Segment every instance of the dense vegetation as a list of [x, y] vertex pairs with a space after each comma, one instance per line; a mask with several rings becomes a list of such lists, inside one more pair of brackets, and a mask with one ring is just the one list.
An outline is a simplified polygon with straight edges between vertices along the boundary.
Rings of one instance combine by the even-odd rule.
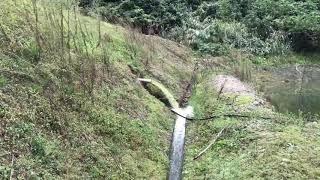
[[[152, 39], [146, 39], [142, 36], [134, 32], [129, 32], [122, 28], [102, 22], [97, 18], [85, 17], [79, 13], [76, 4], [69, 1], [42, 1], [21, 0], [17, 1], [0, 1], [0, 26], [0, 179], [80, 179], [100, 178], [105, 179], [117, 178], [124, 179], [157, 177], [165, 177], [168, 163], [167, 152], [169, 148], [169, 138], [173, 121], [173, 117], [168, 109], [147, 93], [136, 80], [137, 76], [131, 72], [129, 66], [135, 71], [151, 76], [153, 75], [143, 71], [157, 65], [158, 75], [170, 80], [167, 85], [177, 93], [179, 77], [188, 78], [188, 71], [182, 71], [162, 63], [167, 59], [182, 60], [163, 47], [177, 46], [172, 42], [168, 43], [159, 39], [155, 39], [157, 46], [153, 46]], [[152, 62], [147, 59], [153, 56]]]
[[156, 1], [144, 0], [101, 0], [100, 3], [89, 3], [90, 1], [82, 0], [81, 6], [96, 8], [107, 19], [113, 21], [121, 19], [129, 23], [135, 27], [140, 27], [145, 34], [159, 34], [191, 45], [195, 49], [205, 53], [216, 55], [223, 54], [233, 48], [239, 48], [251, 53], [260, 55], [275, 54], [282, 54], [292, 49], [296, 51], [315, 51], [319, 50], [320, 44], [320, 2], [316, 0], [299, 1], [293, 0], [239, 0], [235, 1], [227, 0], [218, 0], [214, 1], [198, 0], [194, 1], [188, 0], [160, 0]]
[[[0, 179], [165, 179], [169, 163], [168, 155], [173, 124], [174, 116], [166, 106], [148, 93], [137, 80], [138, 77], [154, 78], [166, 86], [177, 99], [185, 93], [183, 89], [188, 85], [194, 68], [195, 60], [200, 63], [197, 83], [190, 99], [197, 117], [234, 111], [235, 105], [246, 106], [247, 98], [231, 102], [232, 98], [219, 99], [212, 87], [211, 78], [216, 73], [234, 73], [230, 65], [253, 54], [261, 55], [282, 54], [292, 50], [303, 51], [315, 51], [319, 49], [320, 20], [319, 13], [320, 3], [315, 0], [302, 1], [286, 0], [277, 1], [269, 0], [220, 0], [214, 1], [192, 0], [6, 0], [0, 3]], [[320, 176], [320, 160], [319, 117], [306, 118], [302, 116], [278, 114], [264, 107], [250, 113], [255, 114], [273, 116], [273, 120], [267, 121], [257, 118], [218, 118], [214, 121], [190, 122], [187, 128], [186, 160], [184, 173], [185, 179], [261, 179], [265, 178], [276, 179], [296, 178], [301, 179], [315, 179]], [[189, 48], [175, 42], [155, 36], [145, 36], [135, 31], [140, 28], [144, 34], [156, 34], [189, 45], [200, 52], [207, 54], [218, 55], [231, 52], [228, 56], [212, 58], [201, 58], [193, 53]], [[198, 160], [194, 162], [193, 157], [201, 150], [216, 133], [228, 125], [228, 127], [216, 144]], [[273, 58], [260, 56], [255, 59], [256, 63], [298, 62], [305, 57], [294, 55], [290, 58], [279, 56]], [[251, 76], [246, 64], [234, 68], [244, 76]], [[111, 22], [133, 27], [133, 30], [101, 21], [103, 18]], [[163, 96], [158, 90], [153, 90], [156, 95]]]

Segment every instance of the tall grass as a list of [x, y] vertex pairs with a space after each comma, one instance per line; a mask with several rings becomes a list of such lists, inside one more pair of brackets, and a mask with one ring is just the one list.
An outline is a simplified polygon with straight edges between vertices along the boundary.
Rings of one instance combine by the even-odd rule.
[[[74, 72], [80, 75], [76, 79], [80, 80], [82, 89], [93, 97], [94, 88], [97, 77], [96, 68], [97, 60], [103, 60], [104, 63], [111, 63], [106, 59], [110, 59], [107, 48], [109, 48], [108, 42], [102, 42], [101, 23], [99, 18], [96, 27], [88, 27], [80, 18], [77, 6], [74, 2], [68, 1], [55, 2], [40, 0], [31, 0], [31, 4], [26, 0], [19, 3], [3, 3], [3, 8], [11, 9], [6, 12], [2, 12], [1, 22], [8, 22], [1, 25], [1, 29], [6, 38], [12, 42], [9, 43], [21, 42], [4, 50], [7, 52], [19, 52], [20, 56], [34, 64], [51, 62], [60, 67], [54, 67], [60, 69], [73, 69]], [[23, 33], [19, 36], [14, 32], [17, 30]], [[34, 34], [34, 39], [30, 39], [29, 33]], [[5, 13], [9, 14], [10, 20], [5, 17]], [[22, 14], [25, 16], [17, 16], [17, 14]], [[14, 27], [15, 23], [19, 27]], [[52, 69], [47, 71], [52, 73]], [[80, 58], [81, 64], [78, 63]], [[14, 22], [11, 26], [10, 22]]]
[[239, 60], [234, 66], [234, 70], [235, 74], [241, 81], [245, 81], [250, 82], [252, 79], [252, 71], [253, 69], [251, 61], [247, 59], [241, 59], [243, 60]]
[[[134, 77], [129, 75], [126, 64], [137, 62], [140, 52], [125, 36], [125, 30], [102, 22], [100, 17], [96, 19], [80, 15], [77, 4], [72, 1], [28, 0], [14, 0], [10, 1], [0, 1], [0, 79], [0, 149], [1, 153], [0, 158], [0, 177], [7, 179], [35, 179], [39, 178], [48, 179], [83, 179], [99, 178], [108, 179], [118, 177], [122, 179], [130, 179], [135, 176], [146, 177], [151, 174], [165, 174], [166, 158], [165, 153], [156, 147], [164, 147], [167, 143], [165, 139], [160, 142], [154, 139], [169, 129], [168, 114], [159, 103], [147, 95], [134, 81]], [[148, 119], [142, 124], [140, 119]], [[165, 130], [160, 128], [166, 126]], [[126, 159], [121, 159], [126, 155]]]

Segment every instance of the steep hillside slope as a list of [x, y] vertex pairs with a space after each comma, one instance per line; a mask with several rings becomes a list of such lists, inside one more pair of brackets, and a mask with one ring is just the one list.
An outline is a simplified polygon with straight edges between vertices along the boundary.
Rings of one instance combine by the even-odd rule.
[[[17, 1], [0, 1], [0, 22], [0, 177], [6, 179], [97, 179], [165, 179], [168, 168], [168, 156], [174, 116], [164, 104], [151, 95], [137, 80], [137, 78], [152, 78], [164, 84], [177, 99], [181, 98], [192, 76], [195, 64], [195, 58], [189, 48], [158, 37], [141, 35], [133, 30], [102, 22], [99, 17], [87, 17], [80, 14], [76, 4], [68, 3], [73, 1], [21, 0]], [[320, 176], [320, 166], [319, 116], [309, 117], [279, 114], [265, 108], [247, 109], [247, 103], [252, 103], [252, 98], [230, 95], [225, 97], [214, 90], [213, 79], [216, 74], [232, 74], [231, 61], [239, 61], [236, 56], [226, 58], [209, 58], [199, 62], [199, 72], [191, 100], [197, 118], [215, 115], [216, 119], [205, 121], [189, 121], [187, 129], [186, 150], [186, 158], [184, 172], [185, 179], [315, 179]], [[224, 129], [217, 141], [199, 158], [193, 159], [222, 129]], [[244, 113], [250, 116], [238, 118], [222, 116], [229, 113]], [[259, 116], [272, 117], [265, 120]]]
[[119, 178], [123, 179], [140, 178], [165, 178], [167, 169], [169, 142], [174, 118], [165, 106], [147, 92], [136, 80], [137, 76], [153, 77], [167, 85], [175, 94], [178, 98], [182, 91], [183, 87], [178, 85], [189, 80], [193, 65], [191, 56], [187, 48], [181, 47], [173, 42], [154, 37], [143, 36], [116, 26], [102, 22], [98, 19], [81, 16], [78, 12], [77, 7], [66, 3], [62, 6], [56, 2], [39, 1], [33, 5], [31, 0], [21, 1], [1, 1], [0, 22], [0, 166], [0, 177], [9, 178], [43, 178], [47, 179], [92, 178]]

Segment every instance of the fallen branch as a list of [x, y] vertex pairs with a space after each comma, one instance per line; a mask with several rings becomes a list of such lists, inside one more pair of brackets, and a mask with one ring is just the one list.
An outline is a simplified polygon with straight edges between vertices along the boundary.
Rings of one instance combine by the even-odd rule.
[[222, 134], [223, 132], [227, 127], [224, 127], [216, 136], [210, 144], [202, 151], [196, 156], [195, 156], [193, 160], [196, 160], [202, 156], [210, 147], [212, 147]]
[[175, 109], [171, 109], [172, 112], [177, 115], [181, 117], [186, 119], [187, 120], [194, 121], [209, 120], [222, 117], [233, 117], [250, 118], [255, 118], [268, 119], [272, 119], [272, 117], [257, 116], [253, 116], [240, 114], [230, 114], [214, 115], [209, 117], [201, 118], [192, 118], [184, 116], [178, 113]]

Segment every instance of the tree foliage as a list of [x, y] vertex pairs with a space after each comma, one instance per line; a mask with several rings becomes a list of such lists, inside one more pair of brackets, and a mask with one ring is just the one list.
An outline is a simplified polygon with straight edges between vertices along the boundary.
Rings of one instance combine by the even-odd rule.
[[181, 0], [174, 0], [172, 1], [166, 0], [107, 0], [101, 0], [99, 6], [98, 10], [107, 20], [112, 21], [118, 21], [119, 19], [123, 20], [136, 28], [138, 27], [142, 29], [143, 33], [150, 34], [160, 34], [160, 32], [164, 32], [176, 26], [181, 26], [183, 19], [183, 9], [186, 8], [182, 5]]
[[[307, 0], [303, 1], [289, 0], [218, 0], [214, 1], [204, 0], [101, 0], [98, 8], [102, 15], [109, 20], [119, 19], [120, 18], [129, 22], [135, 27], [140, 27], [145, 34], [159, 34], [182, 41], [190, 41], [195, 48], [208, 53], [218, 54], [233, 46], [238, 48], [242, 48], [253, 53], [259, 54], [280, 53], [290, 44], [291, 48], [298, 51], [316, 51], [320, 49], [320, 1], [316, 0]], [[238, 32], [230, 37], [220, 37], [229, 32], [231, 27]]]

